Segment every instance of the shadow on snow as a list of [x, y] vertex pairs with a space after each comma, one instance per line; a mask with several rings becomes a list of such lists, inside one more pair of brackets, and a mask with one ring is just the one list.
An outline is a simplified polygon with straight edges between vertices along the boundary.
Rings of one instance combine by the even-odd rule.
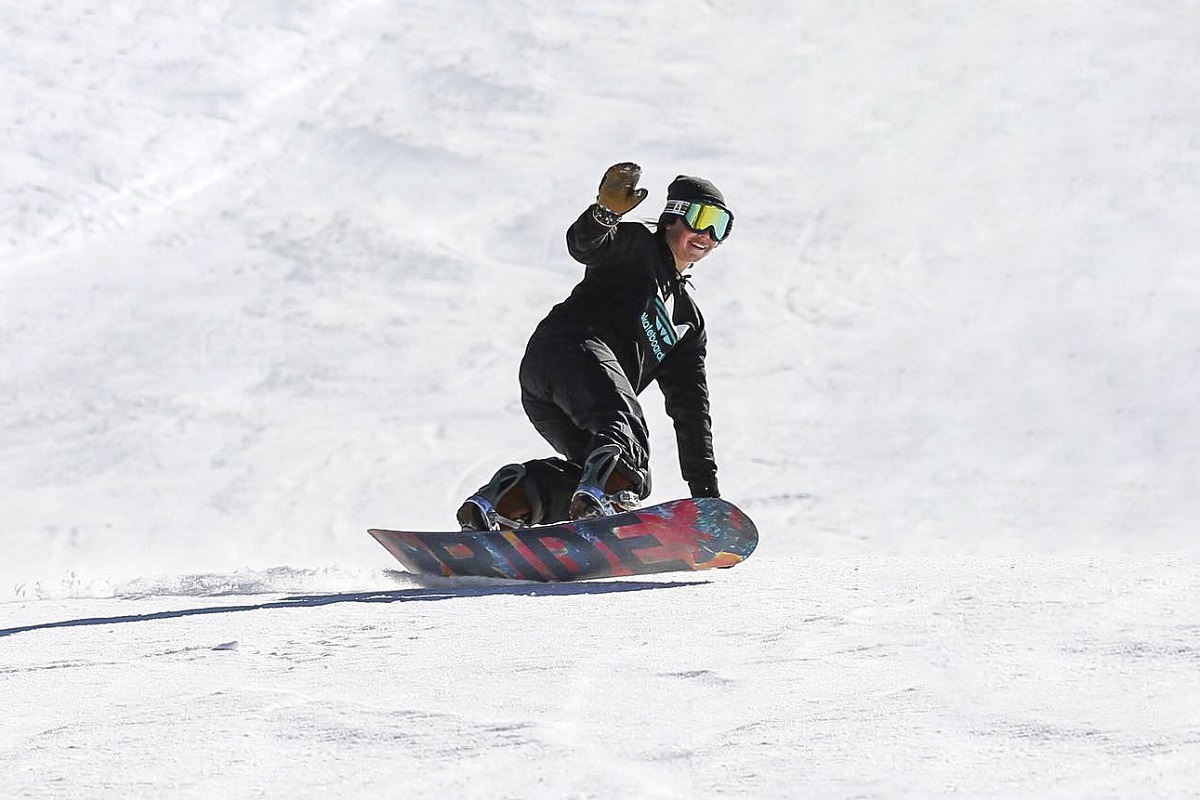
[[228, 613], [316, 607], [347, 603], [391, 603], [411, 601], [435, 601], [498, 595], [543, 597], [558, 596], [597, 595], [704, 585], [707, 581], [645, 582], [625, 581], [587, 583], [551, 583], [547, 584], [508, 582], [498, 585], [482, 585], [473, 583], [469, 586], [453, 585], [438, 589], [436, 579], [430, 579], [427, 587], [384, 591], [372, 591], [311, 595], [298, 595], [260, 603], [179, 609], [139, 614], [62, 620], [0, 629], [0, 637], [21, 633], [62, 628], [144, 622]]

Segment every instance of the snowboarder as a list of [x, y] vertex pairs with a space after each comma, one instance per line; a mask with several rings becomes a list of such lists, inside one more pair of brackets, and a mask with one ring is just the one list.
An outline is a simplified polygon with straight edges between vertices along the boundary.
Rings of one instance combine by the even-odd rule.
[[693, 497], [719, 497], [705, 367], [706, 335], [703, 317], [689, 293], [687, 270], [722, 244], [732, 232], [733, 216], [716, 186], [703, 178], [680, 176], [669, 184], [665, 207], [655, 227], [620, 220], [646, 198], [648, 190], [636, 188], [642, 170], [634, 163], [619, 163], [606, 170], [596, 201], [569, 227], [566, 237], [569, 254], [587, 270], [568, 298], [554, 307], [537, 327], [528, 343], [519, 373], [523, 409], [536, 429], [564, 458], [547, 458], [506, 465], [460, 507], [456, 518], [464, 530], [494, 530], [608, 515], [637, 508], [651, 492], [648, 428], [637, 397], [653, 380], [658, 382], [675, 429], [681, 472]]

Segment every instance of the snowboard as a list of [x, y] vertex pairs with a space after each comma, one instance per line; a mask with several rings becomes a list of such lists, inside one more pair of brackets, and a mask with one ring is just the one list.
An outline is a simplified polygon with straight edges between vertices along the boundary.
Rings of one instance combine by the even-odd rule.
[[504, 531], [418, 532], [372, 529], [368, 532], [410, 572], [438, 576], [470, 576], [552, 582], [731, 567], [750, 557], [758, 542], [757, 530], [750, 518], [733, 504], [715, 497], [678, 500], [607, 517]]

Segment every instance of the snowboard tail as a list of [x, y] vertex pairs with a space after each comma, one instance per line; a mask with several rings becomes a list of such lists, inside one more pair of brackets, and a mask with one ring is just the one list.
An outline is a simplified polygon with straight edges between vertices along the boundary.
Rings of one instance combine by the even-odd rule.
[[441, 576], [472, 576], [541, 581], [563, 581], [730, 567], [748, 558], [758, 543], [757, 529], [747, 515], [731, 503], [713, 497], [673, 501], [633, 511], [596, 519], [504, 531], [412, 532], [372, 529], [368, 532], [410, 572]]

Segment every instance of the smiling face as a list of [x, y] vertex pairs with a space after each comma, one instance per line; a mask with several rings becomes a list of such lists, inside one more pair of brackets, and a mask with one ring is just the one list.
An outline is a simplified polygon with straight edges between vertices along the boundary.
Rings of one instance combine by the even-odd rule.
[[708, 231], [698, 232], [692, 230], [681, 217], [673, 217], [665, 229], [665, 239], [675, 259], [677, 271], [681, 273], [689, 266], [699, 261], [718, 247], [720, 243], [716, 241]]

